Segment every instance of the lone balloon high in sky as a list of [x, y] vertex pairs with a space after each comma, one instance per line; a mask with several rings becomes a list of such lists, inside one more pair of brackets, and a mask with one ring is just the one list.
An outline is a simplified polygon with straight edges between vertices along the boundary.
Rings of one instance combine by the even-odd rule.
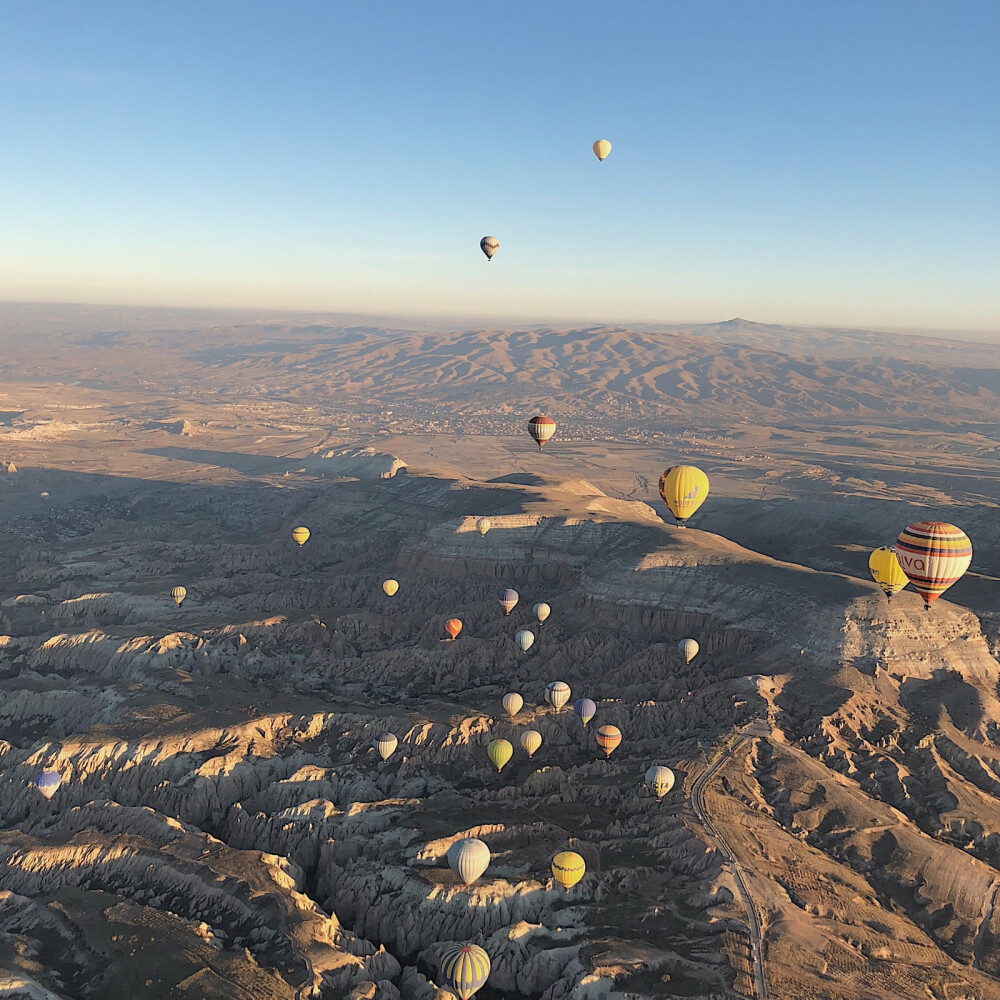
[[489, 261], [495, 254], [499, 248], [499, 242], [494, 236], [486, 236], [481, 239], [480, 245], [481, 249]]
[[[605, 139], [598, 139], [593, 144], [593, 152], [602, 163], [609, 154], [612, 147], [610, 142]], [[626, 155], [626, 160], [629, 158]]]
[[703, 471], [693, 466], [683, 465], [670, 467], [663, 472], [659, 481], [659, 493], [680, 526], [696, 512], [709, 494], [709, 480]]
[[922, 521], [911, 524], [898, 535], [895, 551], [901, 568], [918, 593], [924, 598], [926, 608], [959, 579], [964, 575], [971, 563], [973, 551], [971, 541], [961, 529], [947, 522]]

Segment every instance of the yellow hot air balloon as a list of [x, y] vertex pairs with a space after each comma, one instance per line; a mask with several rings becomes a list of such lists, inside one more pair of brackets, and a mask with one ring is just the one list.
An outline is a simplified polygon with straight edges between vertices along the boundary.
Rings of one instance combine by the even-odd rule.
[[871, 553], [869, 560], [869, 567], [872, 577], [889, 599], [908, 585], [909, 580], [899, 563], [894, 548], [887, 546], [882, 546]]
[[667, 468], [660, 477], [659, 486], [660, 494], [678, 523], [682, 524], [685, 520], [695, 513], [707, 497], [709, 490], [709, 480], [703, 471], [694, 466], [682, 465]]
[[395, 595], [399, 589], [399, 582], [393, 579], [388, 579], [383, 582], [382, 587], [385, 594], [390, 597]]
[[610, 142], [605, 139], [599, 139], [592, 144], [593, 152], [602, 163], [609, 154], [612, 147]]
[[540, 747], [542, 743], [542, 736], [537, 730], [529, 729], [522, 734], [520, 740], [522, 747], [530, 758]]
[[582, 879], [586, 870], [585, 860], [578, 853], [570, 851], [564, 851], [557, 854], [552, 861], [551, 867], [554, 878], [567, 892]]
[[171, 597], [179, 608], [187, 594], [186, 588], [182, 586], [175, 586], [171, 591]]
[[301, 548], [309, 538], [311, 534], [310, 530], [306, 527], [302, 526], [293, 528], [292, 533], [293, 539]]
[[499, 773], [511, 758], [513, 753], [513, 748], [511, 743], [504, 739], [493, 740], [488, 746], [487, 751], [490, 760]]

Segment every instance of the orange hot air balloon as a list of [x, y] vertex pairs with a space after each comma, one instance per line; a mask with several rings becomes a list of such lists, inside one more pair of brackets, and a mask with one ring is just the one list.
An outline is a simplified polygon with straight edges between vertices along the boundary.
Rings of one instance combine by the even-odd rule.
[[446, 620], [445, 625], [445, 629], [450, 641], [456, 639], [463, 627], [463, 623], [457, 618]]
[[610, 725], [604, 725], [599, 728], [596, 733], [596, 741], [607, 757], [618, 747], [622, 740], [622, 735], [620, 731], [616, 726]]
[[540, 450], [554, 434], [556, 429], [556, 423], [552, 418], [542, 415], [533, 417], [529, 421], [529, 433], [537, 443]]
[[909, 525], [898, 535], [895, 551], [899, 566], [917, 591], [924, 599], [926, 608], [964, 574], [971, 564], [973, 551], [970, 539], [960, 528], [947, 522], [921, 521]]

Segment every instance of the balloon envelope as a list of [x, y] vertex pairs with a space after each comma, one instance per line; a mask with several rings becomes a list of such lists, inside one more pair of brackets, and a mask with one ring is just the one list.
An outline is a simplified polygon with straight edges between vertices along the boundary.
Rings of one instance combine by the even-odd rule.
[[529, 432], [533, 439], [538, 443], [539, 449], [554, 435], [556, 428], [556, 423], [552, 418], [543, 415], [539, 415], [530, 419], [528, 424]]
[[895, 552], [901, 568], [918, 593], [924, 598], [926, 608], [965, 573], [971, 563], [973, 551], [971, 541], [961, 529], [947, 522], [921, 521], [910, 525], [898, 535]]
[[568, 684], [563, 681], [555, 681], [548, 684], [545, 691], [545, 697], [547, 702], [558, 711], [568, 702], [571, 694], [571, 690]]
[[309, 538], [311, 534], [310, 530], [306, 527], [302, 526], [293, 528], [292, 533], [293, 539], [301, 548]]
[[550, 615], [551, 611], [549, 604], [542, 602], [534, 604], [533, 611], [539, 623], [544, 623]]
[[43, 771], [35, 778], [35, 784], [40, 793], [47, 799], [51, 799], [61, 785], [62, 778], [59, 772], [53, 771]]
[[454, 640], [462, 630], [463, 625], [460, 619], [448, 619], [445, 623], [444, 627], [449, 639]]
[[524, 732], [520, 738], [521, 745], [530, 758], [540, 747], [542, 743], [542, 736], [537, 730], [529, 729]]
[[502, 702], [503, 708], [512, 719], [523, 707], [523, 698], [519, 693], [511, 692], [504, 695]]
[[186, 589], [182, 586], [175, 586], [171, 592], [171, 596], [177, 606], [180, 606], [185, 598], [187, 593]]
[[551, 867], [554, 878], [562, 887], [568, 891], [581, 880], [585, 873], [586, 867], [584, 860], [578, 853], [570, 851], [564, 851], [557, 854], [552, 861]]
[[392, 754], [398, 746], [398, 739], [394, 734], [390, 733], [378, 735], [373, 745], [380, 755], [383, 761], [387, 760]]
[[669, 792], [674, 785], [675, 777], [673, 773], [669, 768], [659, 765], [654, 765], [649, 768], [645, 775], [645, 780], [648, 786], [653, 789], [658, 799]]
[[449, 865], [458, 878], [462, 880], [465, 885], [470, 885], [481, 877], [486, 870], [491, 860], [491, 856], [488, 846], [481, 840], [474, 838], [464, 838], [451, 845], [447, 852], [447, 858]]
[[508, 616], [518, 602], [519, 596], [516, 591], [509, 588], [505, 588], [500, 590], [498, 597], [499, 602], [504, 609]]
[[678, 644], [678, 648], [684, 658], [686, 663], [690, 663], [699, 651], [700, 647], [696, 640], [689, 638], [681, 640]]
[[596, 704], [591, 698], [581, 698], [574, 704], [574, 712], [582, 721], [585, 726], [593, 718], [596, 713]]
[[886, 546], [882, 546], [871, 552], [869, 559], [869, 568], [874, 581], [889, 598], [907, 586], [909, 582], [898, 561], [894, 548]]
[[495, 237], [487, 236], [481, 239], [480, 245], [483, 252], [486, 256], [490, 261], [499, 248], [499, 242]]
[[604, 752], [608, 758], [622, 741], [622, 735], [620, 731], [616, 726], [610, 725], [601, 726], [597, 731], [596, 736], [597, 743]]
[[659, 483], [659, 489], [661, 496], [679, 524], [695, 513], [707, 497], [709, 490], [709, 480], [703, 471], [693, 466], [683, 465], [668, 468], [662, 473]]
[[489, 956], [480, 946], [472, 944], [450, 945], [442, 954], [439, 963], [440, 975], [451, 991], [461, 1000], [469, 1000], [488, 980], [491, 968]]
[[393, 596], [399, 591], [399, 582], [393, 579], [386, 579], [382, 585], [382, 589], [387, 596]]
[[531, 647], [535, 640], [534, 634], [528, 630], [521, 630], [516, 633], [515, 639], [522, 652], [527, 652]]
[[599, 139], [593, 143], [593, 150], [598, 159], [603, 162], [610, 152], [612, 147], [610, 142], [605, 139]]
[[476, 527], [481, 536], [483, 536], [489, 531], [492, 526], [489, 518], [484, 517], [477, 520]]
[[511, 743], [504, 739], [499, 739], [491, 742], [488, 746], [487, 751], [489, 758], [499, 773], [511, 758], [513, 753], [513, 748]]

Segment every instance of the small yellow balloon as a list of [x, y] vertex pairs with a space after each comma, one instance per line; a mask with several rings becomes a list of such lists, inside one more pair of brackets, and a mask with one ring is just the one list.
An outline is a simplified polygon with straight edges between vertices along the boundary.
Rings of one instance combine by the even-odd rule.
[[523, 748], [530, 758], [540, 747], [542, 743], [542, 735], [536, 730], [531, 729], [524, 732], [521, 736], [520, 741]]
[[302, 526], [297, 526], [292, 531], [292, 535], [293, 539], [301, 548], [309, 538], [311, 534], [310, 530], [306, 527]]
[[382, 587], [385, 594], [390, 597], [395, 595], [399, 588], [399, 582], [393, 579], [388, 579], [383, 582]]
[[513, 748], [511, 743], [504, 739], [499, 739], [491, 742], [487, 748], [487, 752], [490, 760], [499, 773], [511, 758], [513, 753]]
[[599, 161], [603, 162], [610, 152], [612, 147], [610, 142], [605, 139], [599, 139], [593, 143], [593, 150]]
[[702, 470], [693, 466], [684, 465], [667, 468], [660, 477], [659, 490], [664, 501], [680, 525], [697, 511], [707, 497], [709, 490], [709, 479]]
[[175, 586], [171, 592], [171, 597], [179, 608], [187, 594], [186, 588], [182, 586]]
[[551, 867], [554, 878], [567, 892], [581, 880], [585, 873], [586, 867], [583, 857], [576, 852], [564, 851], [557, 854], [552, 861]]

